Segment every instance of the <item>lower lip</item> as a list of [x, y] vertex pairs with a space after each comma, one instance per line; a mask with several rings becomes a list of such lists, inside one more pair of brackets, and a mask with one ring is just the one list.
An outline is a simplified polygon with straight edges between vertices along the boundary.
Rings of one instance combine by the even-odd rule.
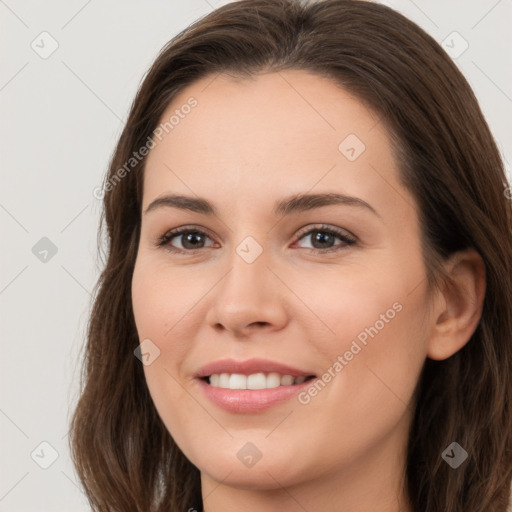
[[208, 399], [221, 408], [230, 412], [243, 413], [249, 413], [260, 412], [286, 401], [297, 395], [302, 389], [308, 386], [314, 379], [308, 380], [300, 384], [285, 386], [280, 386], [275, 388], [256, 390], [235, 390], [217, 387], [210, 385], [202, 379], [197, 379], [200, 385]]

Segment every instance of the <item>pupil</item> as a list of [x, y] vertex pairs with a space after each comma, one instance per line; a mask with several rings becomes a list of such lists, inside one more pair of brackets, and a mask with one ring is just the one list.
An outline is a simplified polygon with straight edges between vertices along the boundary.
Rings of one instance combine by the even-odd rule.
[[200, 241], [201, 234], [197, 233], [198, 232], [193, 232], [186, 235], [185, 236], [185, 242], [184, 247], [187, 247], [187, 243], [191, 243], [192, 245], [191, 249], [197, 248], [197, 244], [194, 244], [194, 241]]
[[332, 237], [332, 235], [324, 232], [318, 231], [315, 232], [315, 234], [314, 238], [316, 242], [320, 242], [320, 244], [325, 243], [331, 241], [332, 243], [332, 240], [328, 240]]

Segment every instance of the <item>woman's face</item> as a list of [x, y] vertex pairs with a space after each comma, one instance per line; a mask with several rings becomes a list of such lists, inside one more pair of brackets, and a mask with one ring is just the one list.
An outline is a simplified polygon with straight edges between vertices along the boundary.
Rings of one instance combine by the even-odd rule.
[[[145, 377], [155, 405], [173, 439], [206, 479], [244, 488], [278, 488], [343, 474], [349, 479], [362, 470], [377, 472], [384, 483], [403, 460], [412, 408], [411, 398], [426, 356], [431, 322], [427, 314], [428, 296], [416, 202], [400, 183], [387, 132], [379, 117], [331, 81], [303, 71], [287, 71], [238, 80], [226, 75], [206, 77], [184, 90], [168, 108], [161, 122], [172, 121], [158, 129], [145, 169], [141, 233], [132, 286], [134, 315], [143, 353]], [[168, 236], [159, 247], [158, 240], [176, 228], [189, 228], [189, 233]], [[171, 200], [169, 196], [186, 196], [189, 200]], [[300, 198], [306, 194], [317, 197], [307, 201]]]

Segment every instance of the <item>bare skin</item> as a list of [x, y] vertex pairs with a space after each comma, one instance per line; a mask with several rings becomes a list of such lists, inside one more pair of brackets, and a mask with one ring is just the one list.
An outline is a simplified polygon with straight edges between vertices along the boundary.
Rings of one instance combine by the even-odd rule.
[[[265, 74], [243, 80], [224, 75], [206, 77], [179, 93], [162, 118], [166, 120], [192, 96], [199, 102], [149, 153], [145, 172], [141, 234], [132, 286], [134, 314], [140, 341], [148, 338], [161, 350], [158, 358], [144, 369], [151, 396], [169, 432], [190, 461], [200, 469], [205, 512], [339, 510], [346, 512], [412, 512], [404, 488], [404, 468], [409, 427], [414, 407], [412, 395], [426, 357], [443, 360], [458, 351], [469, 339], [479, 320], [485, 285], [481, 260], [474, 252], [461, 253], [445, 263], [455, 282], [450, 287], [429, 293], [421, 247], [416, 201], [400, 183], [388, 136], [378, 116], [329, 80], [299, 70]], [[254, 357], [268, 359], [309, 371], [319, 378], [329, 372], [325, 386], [256, 413], [237, 413], [222, 409], [207, 398], [194, 374], [204, 364], [224, 358], [244, 360]], [[273, 214], [274, 203], [294, 194], [339, 193], [366, 202], [329, 205], [285, 214]], [[144, 213], [153, 200], [172, 193], [205, 199], [216, 208], [215, 216], [162, 205]], [[170, 230], [185, 226], [205, 233], [188, 245], [186, 235], [177, 235], [160, 248], [154, 242]], [[236, 454], [250, 441], [263, 456], [250, 468]], [[325, 233], [323, 226], [339, 231], [354, 242]], [[263, 251], [250, 263], [240, 255], [253, 253]], [[365, 149], [353, 138], [339, 148], [348, 135], [355, 134]], [[314, 228], [325, 234], [322, 242], [315, 239]], [[355, 339], [361, 350], [349, 357]], [[168, 251], [170, 245], [183, 253]]]

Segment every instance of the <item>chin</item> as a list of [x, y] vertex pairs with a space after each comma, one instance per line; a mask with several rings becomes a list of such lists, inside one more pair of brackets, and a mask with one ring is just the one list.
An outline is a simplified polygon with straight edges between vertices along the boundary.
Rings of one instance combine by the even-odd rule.
[[[290, 447], [290, 454], [275, 446], [261, 447], [261, 458], [257, 459], [258, 455], [253, 446], [246, 442], [233, 439], [231, 447], [223, 447], [219, 450], [213, 450], [209, 453], [205, 450], [197, 449], [198, 453], [197, 457], [186, 455], [189, 459], [200, 471], [202, 475], [206, 475], [218, 482], [240, 489], [269, 490], [297, 484], [305, 479], [306, 472], [303, 460], [300, 467], [295, 464], [296, 454]], [[284, 441], [280, 441], [279, 446], [283, 446]], [[293, 462], [293, 472], [291, 466]]]

